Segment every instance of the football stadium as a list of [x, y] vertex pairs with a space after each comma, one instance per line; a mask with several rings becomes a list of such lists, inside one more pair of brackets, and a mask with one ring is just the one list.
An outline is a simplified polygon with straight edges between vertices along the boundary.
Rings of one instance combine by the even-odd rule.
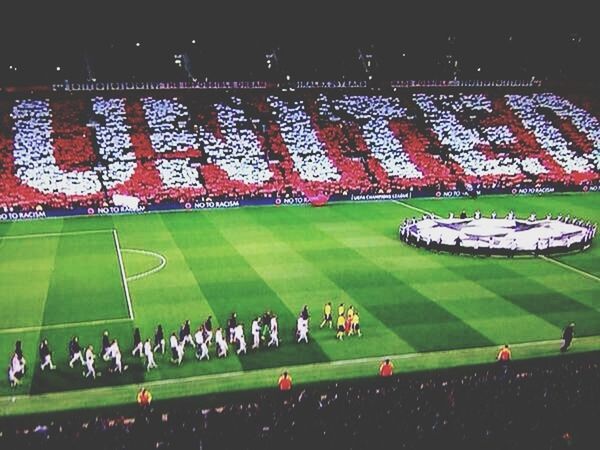
[[600, 413], [600, 252], [596, 234], [600, 213], [600, 103], [598, 99], [597, 29], [556, 33], [551, 27], [539, 30], [555, 47], [551, 57], [544, 44], [520, 30], [488, 30], [475, 45], [471, 35], [460, 29], [403, 38], [393, 45], [379, 35], [358, 45], [345, 42], [336, 47], [248, 42], [219, 48], [188, 29], [160, 37], [129, 29], [108, 40], [90, 30], [86, 42], [67, 44], [59, 34], [44, 42], [7, 49], [0, 62], [0, 350], [7, 374], [0, 386], [0, 442], [3, 448], [237, 448], [391, 444], [404, 448], [433, 448], [450, 443], [465, 448], [588, 448]]

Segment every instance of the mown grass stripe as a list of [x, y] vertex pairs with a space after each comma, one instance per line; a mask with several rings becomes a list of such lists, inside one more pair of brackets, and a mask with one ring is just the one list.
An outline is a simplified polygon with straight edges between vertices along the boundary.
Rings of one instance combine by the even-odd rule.
[[[245, 370], [261, 368], [296, 361], [299, 357], [309, 361], [325, 361], [329, 359], [316, 342], [312, 341], [307, 345], [297, 345], [291, 342], [296, 322], [296, 312], [292, 312], [252, 267], [225, 238], [218, 227], [213, 224], [211, 216], [220, 212], [216, 211], [198, 216], [203, 232], [183, 231], [177, 227], [182, 224], [187, 229], [187, 221], [180, 221], [185, 216], [173, 216], [165, 217], [165, 221], [194, 275], [207, 301], [224, 327], [231, 313], [236, 312], [238, 321], [244, 324], [245, 336], [248, 346], [251, 347], [251, 320], [268, 309], [278, 315], [281, 346], [277, 349], [252, 353], [249, 348], [247, 354], [239, 356], [240, 363]], [[222, 273], [232, 271], [232, 278], [226, 282], [209, 275], [215, 270]], [[243, 234], [243, 229], [238, 230]]]

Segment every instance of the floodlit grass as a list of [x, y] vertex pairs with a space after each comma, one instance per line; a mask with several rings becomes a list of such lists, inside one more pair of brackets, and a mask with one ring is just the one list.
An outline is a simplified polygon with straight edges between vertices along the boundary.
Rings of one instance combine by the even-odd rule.
[[[402, 371], [492, 361], [497, 345], [549, 340], [553, 342], [514, 349], [517, 358], [555, 354], [562, 327], [569, 321], [576, 321], [576, 336], [591, 336], [579, 350], [595, 349], [600, 333], [600, 281], [540, 258], [493, 258], [441, 255], [406, 246], [397, 239], [398, 224], [406, 217], [419, 216], [419, 212], [395, 202], [330, 204], [326, 207], [267, 207], [123, 216], [79, 218], [0, 224], [0, 282], [4, 288], [0, 301], [0, 351], [8, 361], [16, 339], [22, 339], [29, 368], [22, 386], [16, 389], [0, 383], [0, 415], [131, 402], [140, 383], [149, 384], [161, 398], [273, 385], [279, 369], [294, 366], [296, 383], [375, 374], [379, 357], [386, 355], [412, 355], [396, 365]], [[245, 324], [248, 343], [252, 318], [268, 309], [279, 316], [281, 347], [218, 360], [211, 348], [211, 361], [196, 362], [190, 347], [180, 368], [170, 365], [169, 355], [157, 356], [159, 369], [146, 373], [141, 360], [131, 356], [132, 330], [138, 325], [144, 338], [152, 336], [155, 326], [161, 322], [167, 334], [178, 329], [182, 321], [189, 318], [195, 327], [211, 314], [215, 324], [223, 325], [233, 310]], [[520, 216], [566, 213], [599, 222], [600, 196], [591, 193], [547, 196], [409, 200], [406, 205], [443, 215], [479, 209], [487, 216], [493, 209], [502, 217], [512, 208]], [[98, 350], [104, 329], [119, 340], [128, 370], [121, 376], [110, 376], [101, 360], [96, 366], [104, 375], [95, 381], [83, 379], [81, 369], [67, 366], [67, 342], [74, 333]], [[335, 341], [333, 330], [318, 328], [324, 302], [352, 304], [360, 313], [364, 336]], [[128, 279], [159, 266], [160, 256], [128, 252], [127, 248], [148, 251], [166, 258], [168, 264], [159, 272], [128, 282], [135, 318], [130, 321], [111, 229], [117, 229]], [[597, 243], [587, 252], [555, 259], [600, 278], [600, 251]], [[292, 343], [296, 316], [305, 303], [312, 313], [310, 345]], [[38, 370], [37, 346], [42, 335], [49, 340], [58, 370], [43, 373]], [[13, 239], [14, 235], [57, 233], [50, 236]], [[354, 363], [328, 364], [355, 358]], [[170, 383], [169, 379], [186, 379], [181, 383]], [[81, 389], [97, 388], [82, 395]], [[110, 230], [106, 232], [78, 233], [85, 231]]]

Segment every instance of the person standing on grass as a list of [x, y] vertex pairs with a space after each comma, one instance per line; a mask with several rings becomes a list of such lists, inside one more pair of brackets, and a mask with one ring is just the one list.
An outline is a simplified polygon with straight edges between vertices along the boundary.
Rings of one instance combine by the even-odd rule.
[[109, 337], [109, 333], [106, 329], [103, 333], [101, 346], [102, 350], [102, 358], [106, 361], [107, 361], [111, 358], [108, 356], [108, 352], [111, 345]]
[[338, 315], [337, 324], [337, 331], [336, 338], [340, 340], [344, 340], [343, 339], [345, 328], [345, 318], [343, 314]]
[[185, 347], [185, 344], [189, 344], [190, 346], [195, 347], [191, 332], [191, 327], [190, 320], [186, 320], [182, 325], [180, 335], [180, 340], [183, 344]]
[[89, 345], [86, 350], [85, 355], [85, 363], [87, 370], [87, 372], [83, 372], [84, 377], [88, 378], [91, 375], [94, 380], [96, 377], [96, 373], [94, 365], [95, 357], [94, 353], [93, 352], [93, 346]]
[[154, 337], [154, 347], [153, 351], [155, 352], [160, 349], [162, 354], [166, 353], [165, 352], [165, 342], [163, 329], [161, 324], [159, 324], [155, 332]]
[[238, 355], [242, 353], [246, 354], [247, 350], [246, 343], [244, 335], [243, 325], [244, 324], [240, 323], [235, 327], [234, 332], [234, 342], [237, 342], [238, 346], [237, 355], [238, 353]]
[[52, 362], [52, 353], [50, 350], [49, 345], [47, 339], [43, 339], [40, 345], [39, 350], [39, 354], [41, 363], [40, 367], [43, 372], [48, 365], [51, 371], [57, 368]]
[[134, 330], [133, 339], [133, 348], [132, 355], [135, 356], [137, 352], [139, 357], [142, 357], [143, 348], [143, 344], [141, 338], [140, 331], [138, 327], [137, 326]]
[[204, 323], [204, 332], [205, 332], [207, 336], [205, 339], [207, 345], [210, 346], [212, 342], [213, 333], [212, 328], [213, 330], [212, 323], [212, 317], [213, 316], [209, 315]]
[[72, 369], [74, 367], [74, 363], [79, 360], [83, 366], [85, 364], [82, 353], [81, 347], [78, 341], [78, 336], [73, 336], [69, 344], [69, 350], [70, 360], [69, 365]]
[[512, 353], [510, 348], [508, 344], [505, 344], [499, 351], [496, 358], [498, 362], [504, 365], [508, 364], [511, 360], [512, 356]]
[[170, 347], [172, 352], [172, 356], [171, 360], [173, 363], [180, 363], [180, 361], [178, 362], [179, 358], [179, 352], [178, 350], [179, 346], [179, 342], [177, 336], [175, 332], [173, 332], [170, 338]]
[[227, 324], [229, 343], [232, 344], [235, 342], [235, 331], [237, 327], [237, 315], [234, 311], [228, 320]]
[[196, 356], [199, 361], [205, 358], [208, 360], [210, 359], [204, 331], [202, 326], [200, 326], [195, 334], [196, 348]]
[[260, 345], [260, 336], [261, 328], [259, 322], [260, 320], [257, 316], [252, 322], [251, 327], [251, 331], [253, 338], [253, 342], [252, 349], [258, 349]]
[[136, 398], [138, 405], [142, 407], [142, 408], [146, 408], [149, 407], [152, 401], [152, 394], [147, 390], [143, 386], [137, 394]]
[[324, 317], [323, 321], [320, 326], [320, 328], [322, 328], [327, 324], [329, 324], [329, 328], [332, 328], [332, 309], [331, 302], [327, 302], [324, 307]]
[[123, 366], [122, 363], [122, 356], [119, 345], [117, 339], [113, 339], [113, 340], [107, 352], [108, 357], [112, 360], [112, 371], [115, 372], [121, 373], [129, 367], [127, 365]]
[[147, 371], [149, 371], [153, 368], [157, 368], [157, 364], [155, 362], [153, 350], [150, 338], [148, 338], [143, 345], [143, 353], [145, 356], [147, 360]]
[[8, 376], [11, 387], [16, 388], [21, 382], [21, 380], [24, 375], [25, 367], [23, 362], [25, 358], [20, 358], [17, 353], [14, 353], [11, 359], [10, 364], [8, 370]]
[[360, 318], [358, 312], [359, 311], [355, 311], [352, 318], [352, 327], [351, 331], [352, 333], [357, 335], [362, 338], [362, 332], [360, 328]]
[[392, 376], [394, 367], [392, 362], [391, 362], [389, 358], [386, 358], [381, 364], [379, 368], [379, 373], [381, 377], [387, 378]]
[[223, 335], [223, 331], [220, 327], [216, 329], [215, 336], [215, 340], [217, 348], [217, 357], [221, 358], [222, 357], [227, 357], [228, 345]]
[[291, 390], [292, 386], [292, 378], [288, 372], [284, 371], [278, 380], [278, 386], [280, 391], [283, 392], [288, 392]]
[[271, 317], [270, 322], [270, 339], [267, 345], [269, 348], [273, 345], [276, 347], [280, 346], [279, 345], [278, 332], [278, 328], [277, 317], [274, 313]]
[[308, 319], [305, 319], [302, 315], [298, 318], [297, 323], [297, 333], [298, 337], [297, 341], [299, 344], [302, 340], [306, 343], [308, 343]]
[[563, 343], [560, 349], [561, 352], [566, 352], [569, 348], [574, 337], [574, 330], [575, 324], [576, 323], [572, 322], [564, 328], [562, 335], [562, 337]]

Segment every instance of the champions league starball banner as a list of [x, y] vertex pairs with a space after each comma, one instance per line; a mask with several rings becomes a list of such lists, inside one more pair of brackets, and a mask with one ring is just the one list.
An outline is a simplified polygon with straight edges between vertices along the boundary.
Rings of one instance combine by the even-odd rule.
[[592, 239], [594, 231], [591, 226], [575, 223], [569, 223], [556, 219], [549, 219], [537, 220], [533, 218], [528, 220], [479, 218], [457, 219], [450, 218], [444, 219], [429, 217], [406, 226], [401, 232], [407, 241], [421, 242], [426, 246], [434, 245], [439, 248], [446, 248], [469, 252], [486, 249], [492, 254], [502, 253], [506, 251], [519, 252], [539, 252], [550, 253], [554, 250], [560, 250], [578, 247], [587, 243]]

